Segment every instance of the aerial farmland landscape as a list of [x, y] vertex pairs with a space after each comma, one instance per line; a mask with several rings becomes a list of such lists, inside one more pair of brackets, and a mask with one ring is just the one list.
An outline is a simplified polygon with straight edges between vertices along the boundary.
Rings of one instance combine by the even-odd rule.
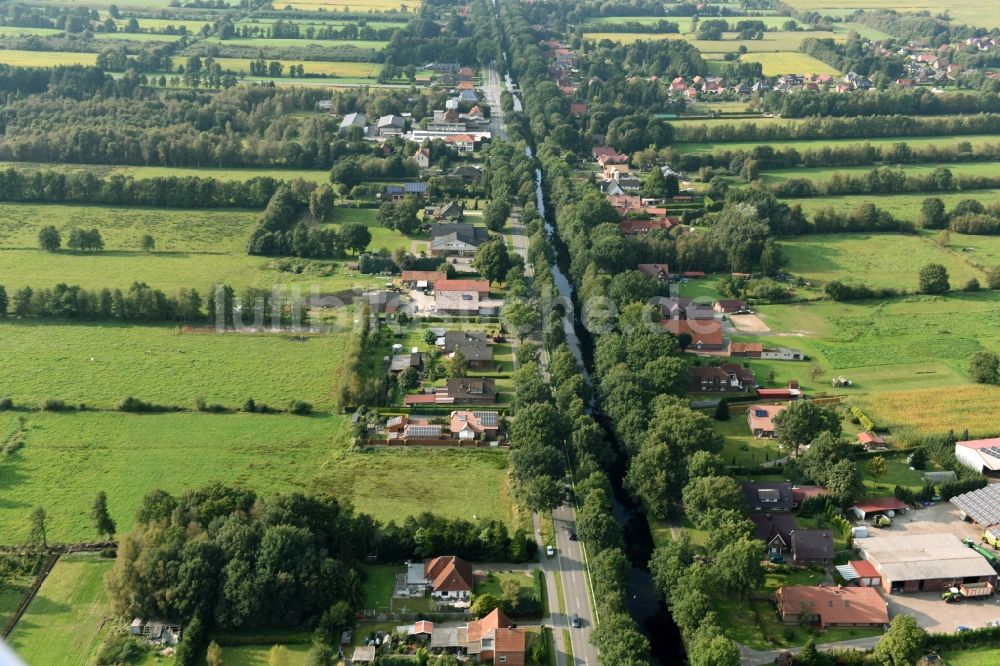
[[939, 4], [909, 0], [294, 0], [3, 0], [0, 21], [0, 661], [3, 666], [460, 666], [1000, 665], [1000, 90], [1000, 5], [994, 0]]

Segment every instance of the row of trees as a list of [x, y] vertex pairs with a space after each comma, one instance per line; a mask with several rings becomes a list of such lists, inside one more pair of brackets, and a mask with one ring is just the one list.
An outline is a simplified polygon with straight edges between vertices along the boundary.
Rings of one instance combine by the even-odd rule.
[[[316, 224], [328, 221], [333, 214], [334, 196], [330, 186], [323, 184], [307, 192], [308, 188], [279, 187], [271, 198], [249, 239], [247, 249], [248, 254], [268, 256], [292, 256], [312, 258], [336, 258], [345, 256], [346, 251], [360, 254], [371, 242], [371, 232], [363, 224], [349, 223], [335, 229]], [[310, 224], [303, 216], [308, 209], [314, 223]]]
[[[1000, 177], [985, 175], [961, 174], [955, 176], [949, 168], [940, 165], [927, 175], [908, 173], [904, 170], [884, 166], [873, 169], [861, 175], [846, 173], [835, 173], [826, 181], [817, 181], [807, 178], [791, 178], [767, 187], [778, 197], [803, 197], [870, 194], [894, 194], [908, 192], [945, 192], [961, 190], [990, 189], [1000, 187]], [[755, 176], [746, 176], [754, 180]]]

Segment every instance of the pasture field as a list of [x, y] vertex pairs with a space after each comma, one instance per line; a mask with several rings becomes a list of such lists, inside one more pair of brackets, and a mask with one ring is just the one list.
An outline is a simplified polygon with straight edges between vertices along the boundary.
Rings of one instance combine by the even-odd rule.
[[95, 39], [105, 41], [126, 41], [149, 42], [173, 42], [181, 40], [183, 36], [178, 34], [170, 34], [150, 32], [131, 33], [119, 32], [98, 32], [93, 34]]
[[[970, 190], [959, 192], [926, 193], [881, 195], [874, 199], [871, 195], [845, 195], [796, 199], [785, 199], [787, 203], [801, 205], [804, 212], [810, 216], [818, 210], [828, 207], [845, 212], [853, 210], [863, 203], [872, 203], [901, 219], [918, 222], [921, 216], [920, 209], [923, 201], [930, 197], [940, 198], [949, 210], [961, 200], [970, 199], [978, 200], [985, 205], [1000, 200], [1000, 190]], [[959, 246], [993, 246], [992, 237], [984, 236], [970, 236]], [[1000, 265], [1000, 245], [995, 253], [991, 251], [990, 256], [995, 260], [987, 263]], [[981, 262], [981, 255], [972, 255], [971, 259]], [[951, 246], [959, 245], [956, 239]], [[959, 235], [952, 235], [957, 239]]]
[[0, 36], [19, 36], [23, 35], [46, 36], [61, 35], [64, 31], [59, 29], [51, 28], [29, 27], [7, 26], [0, 26]]
[[[795, 178], [806, 178], [816, 181], [822, 181], [827, 180], [835, 174], [851, 175], [860, 176], [872, 170], [873, 166], [863, 166], [859, 167], [840, 167], [800, 168], [762, 171], [760, 175], [760, 181], [766, 184], [781, 182]], [[907, 175], [927, 176], [940, 166], [950, 169], [953, 175], [996, 176], [1000, 175], [1000, 162], [971, 162], [967, 163], [937, 164], [911, 164], [902, 166]]]
[[939, 656], [941, 657], [944, 666], [990, 666], [994, 664], [1000, 663], [1000, 648], [996, 647], [981, 647], [977, 648], [966, 648], [959, 650], [942, 652]]
[[[9, 249], [0, 248], [0, 283], [10, 289], [50, 287], [59, 282], [90, 288], [127, 289], [133, 282], [140, 281], [171, 294], [183, 287], [196, 287], [205, 295], [212, 284], [226, 283], [239, 290], [249, 286], [270, 288], [279, 284], [298, 285], [306, 291], [314, 285], [327, 292], [374, 284], [374, 279], [347, 268], [344, 262], [333, 260], [292, 260], [293, 265], [304, 267], [300, 272], [287, 269], [291, 264], [270, 257], [257, 257], [246, 254], [246, 242], [259, 214], [254, 211], [221, 211], [133, 209], [61, 206], [13, 207], [0, 204], [0, 222], [15, 229], [14, 246]], [[86, 253], [63, 249], [53, 254], [37, 249], [37, 234], [41, 226], [53, 223], [68, 226], [108, 230], [103, 253]], [[401, 235], [379, 227], [372, 232], [383, 245], [410, 242]], [[147, 231], [157, 240], [157, 251], [148, 253], [139, 251], [135, 246]], [[360, 211], [337, 209], [350, 217], [334, 216], [334, 220], [358, 221], [364, 215], [374, 219], [375, 210]], [[30, 217], [27, 223], [19, 224], [14, 216], [19, 212]], [[52, 223], [45, 220], [48, 210], [58, 211]]]
[[92, 66], [96, 64], [98, 53], [51, 52], [16, 50], [0, 50], [0, 64], [18, 67], [54, 67], [66, 65], [79, 65]]
[[86, 663], [96, 649], [98, 636], [108, 612], [106, 595], [103, 578], [113, 565], [113, 560], [99, 557], [91, 553], [75, 553], [62, 556], [47, 578], [9, 638], [10, 644], [27, 663], [55, 666], [75, 666]]
[[954, 146], [967, 142], [976, 147], [987, 145], [1000, 145], [1000, 138], [995, 135], [959, 135], [954, 136], [900, 137], [865, 139], [850, 138], [844, 139], [824, 139], [792, 141], [784, 140], [779, 143], [755, 141], [745, 142], [685, 143], [672, 145], [674, 151], [682, 154], [689, 153], [709, 153], [725, 151], [750, 151], [759, 146], [766, 146], [778, 149], [794, 148], [801, 151], [867, 145], [886, 147], [902, 142], [913, 148], [932, 146], [942, 148]]
[[[284, 66], [286, 71], [291, 65], [303, 65], [305, 76], [318, 75], [331, 77], [376, 78], [381, 68], [381, 64], [364, 62], [307, 61], [278, 59]], [[252, 60], [248, 59], [221, 57], [214, 60], [223, 68], [221, 69], [245, 74], [249, 74], [249, 66]]]
[[[628, 23], [637, 23], [641, 25], [656, 25], [662, 20], [677, 23], [680, 30], [686, 31], [691, 23], [691, 17], [630, 16], [605, 16], [590, 18], [582, 25], [586, 30], [593, 26], [614, 25]], [[746, 20], [762, 21], [769, 28], [780, 29], [786, 21], [795, 20], [788, 16], [770, 15], [772, 16], [747, 16], [703, 17], [702, 21], [718, 18], [728, 21], [730, 25]], [[797, 21], [799, 25], [805, 27], [802, 23]]]
[[[303, 28], [311, 27], [318, 28], [324, 27], [341, 28], [349, 24], [361, 26], [362, 24], [373, 29], [398, 28], [405, 26], [405, 20], [396, 21], [390, 20], [383, 14], [373, 14], [376, 18], [372, 20], [364, 19], [321, 20], [313, 19], [283, 19], [283, 23], [293, 23]], [[234, 24], [239, 27], [246, 25], [263, 27], [272, 25], [279, 19], [273, 19], [251, 17], [241, 19]]]
[[328, 11], [332, 13], [342, 11], [375, 13], [386, 12], [399, 12], [412, 15], [420, 8], [421, 0], [411, 0], [403, 2], [392, 0], [292, 0], [288, 2], [282, 0], [273, 0], [274, 9], [283, 9], [290, 6], [294, 9], [309, 11]]
[[821, 371], [817, 381], [827, 385], [833, 374], [842, 374], [856, 383], [848, 392], [886, 391], [958, 385], [968, 382], [968, 363], [973, 353], [985, 350], [1000, 351], [1000, 311], [997, 307], [1000, 297], [996, 292], [954, 293], [944, 296], [911, 296], [879, 302], [842, 303], [824, 302], [761, 306], [763, 318], [772, 331], [762, 342], [799, 349], [811, 357], [800, 373], [810, 372], [809, 366], [815, 365]]
[[389, 43], [385, 41], [361, 40], [317, 40], [286, 38], [233, 38], [222, 41], [216, 36], [204, 38], [203, 43], [221, 44], [237, 46], [249, 46], [265, 48], [269, 47], [276, 48], [289, 47], [319, 49], [328, 49], [340, 47], [352, 47], [360, 49], [382, 50]]
[[[217, 15], [207, 15], [205, 19], [148, 18], [143, 17], [136, 19], [139, 25], [140, 30], [149, 31], [161, 32], [171, 26], [176, 29], [183, 27], [187, 29], [189, 33], [196, 34], [200, 32], [203, 27], [207, 25], [211, 28], [214, 21], [221, 17], [221, 14]], [[129, 22], [129, 18], [122, 18], [115, 21], [119, 31], [123, 31]], [[109, 16], [105, 13], [102, 13], [102, 20], [106, 20]]]
[[802, 40], [810, 37], [821, 38], [831, 38], [842, 42], [847, 36], [825, 31], [785, 31], [765, 32], [761, 40], [738, 40], [735, 32], [724, 33], [724, 38], [720, 40], [701, 40], [696, 38], [694, 33], [663, 33], [657, 34], [602, 32], [596, 31], [584, 33], [583, 39], [597, 41], [604, 39], [624, 44], [640, 41], [667, 39], [685, 39], [693, 45], [705, 56], [709, 57], [737, 51], [740, 46], [745, 46], [750, 53], [796, 52]]
[[740, 56], [740, 60], [746, 62], [761, 62], [764, 76], [778, 76], [784, 74], [828, 74], [835, 75], [839, 73], [835, 68], [807, 54], [792, 50], [763, 53], [749, 53]]
[[317, 183], [329, 183], [330, 172], [326, 170], [306, 169], [261, 169], [247, 168], [177, 167], [71, 164], [23, 162], [0, 162], [0, 168], [14, 167], [25, 170], [55, 170], [67, 173], [89, 171], [101, 178], [116, 174], [121, 174], [138, 179], [164, 177], [189, 177], [212, 178], [222, 181], [242, 181], [257, 177], [271, 177], [283, 180], [301, 179]]
[[970, 384], [960, 386], [940, 387], [915, 390], [882, 392], [875, 396], [865, 397], [855, 401], [880, 427], [888, 426], [905, 438], [906, 434], [943, 435], [952, 430], [960, 434], [967, 427], [971, 437], [990, 437], [1000, 435], [1000, 425], [995, 417], [1000, 409], [1000, 387]]
[[[991, 267], [1000, 265], [1000, 237], [994, 236], [960, 234], [951, 232], [947, 249], [954, 252], [968, 261], [982, 266]], [[984, 204], [998, 202], [998, 192], [992, 190], [992, 196], [980, 199]], [[936, 234], [937, 232], [928, 231], [929, 234]]]
[[820, 286], [832, 281], [859, 281], [876, 287], [896, 287], [913, 291], [917, 289], [919, 268], [925, 264], [934, 262], [941, 263], [947, 268], [953, 286], [959, 286], [974, 277], [983, 281], [983, 274], [952, 254], [943, 251], [928, 240], [900, 234], [846, 233], [845, 234], [807, 235], [781, 241], [781, 248], [787, 260], [786, 270]]
[[450, 517], [503, 519], [513, 526], [513, 510], [507, 488], [507, 454], [501, 451], [434, 449], [376, 449], [353, 453], [348, 448], [349, 416], [326, 414], [310, 416], [229, 414], [219, 415], [191, 412], [150, 415], [87, 412], [81, 413], [28, 413], [26, 444], [0, 466], [0, 485], [5, 488], [4, 502], [0, 506], [0, 544], [23, 544], [28, 532], [28, 518], [32, 508], [43, 505], [49, 517], [49, 542], [71, 542], [94, 537], [89, 511], [95, 493], [106, 490], [109, 510], [122, 534], [130, 529], [143, 496], [155, 488], [178, 494], [216, 481], [253, 488], [264, 496], [279, 492], [326, 492], [381, 520], [398, 520], [427, 511]]
[[72, 405], [84, 403], [91, 407], [112, 408], [128, 394], [158, 404], [192, 408], [196, 398], [237, 408], [249, 397], [275, 407], [286, 407], [292, 399], [304, 399], [323, 411], [333, 407], [332, 394], [339, 377], [345, 345], [344, 333], [301, 336], [277, 333], [216, 333], [211, 329], [183, 332], [175, 326], [134, 326], [112, 323], [92, 324], [9, 319], [0, 323], [1, 338], [11, 345], [5, 357], [5, 375], [0, 381], [0, 395], [12, 397], [16, 404], [35, 406], [47, 398], [58, 398]]
[[[902, 12], [917, 12], [926, 11], [932, 16], [941, 13], [943, 5], [927, 0], [791, 0], [788, 4], [800, 11], [817, 11], [824, 15], [843, 16], [859, 9], [871, 10], [890, 9]], [[948, 4], [945, 8], [954, 23], [966, 24], [988, 28], [1000, 27], [1000, 18], [996, 11], [996, 3], [992, 0], [971, 0], [967, 2]]]

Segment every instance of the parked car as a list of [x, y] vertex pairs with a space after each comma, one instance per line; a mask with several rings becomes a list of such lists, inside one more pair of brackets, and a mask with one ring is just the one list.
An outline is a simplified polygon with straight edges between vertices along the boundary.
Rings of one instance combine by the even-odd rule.
[[550, 545], [546, 547], [546, 552], [547, 556], [552, 557], [555, 555], [555, 551], [553, 547], [553, 546]]
[[582, 625], [580, 618], [577, 614], [573, 614], [571, 620], [571, 626], [575, 628], [580, 628]]
[[578, 538], [576, 531], [570, 530], [569, 529], [568, 536], [571, 541], [576, 541]]

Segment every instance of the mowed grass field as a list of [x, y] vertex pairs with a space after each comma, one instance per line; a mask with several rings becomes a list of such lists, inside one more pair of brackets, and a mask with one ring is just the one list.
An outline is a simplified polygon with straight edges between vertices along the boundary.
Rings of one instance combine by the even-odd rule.
[[358, 40], [318, 40], [283, 38], [232, 38], [223, 41], [214, 36], [203, 39], [205, 43], [223, 44], [238, 46], [269, 47], [278, 48], [287, 47], [319, 49], [351, 47], [363, 49], [381, 50], [387, 45], [388, 41]]
[[[873, 10], [890, 9], [900, 12], [928, 12], [932, 16], [941, 12], [943, 6], [927, 0], [790, 0], [788, 4], [800, 11], [817, 11], [824, 15], [843, 16], [859, 9]], [[972, 0], [968, 2], [950, 3], [945, 7], [954, 24], [966, 24], [988, 28], [1000, 27], [1000, 18], [997, 14], [995, 0]]]
[[[286, 71], [292, 66], [303, 65], [305, 76], [318, 75], [332, 77], [365, 78], [376, 78], [382, 66], [376, 63], [356, 62], [343, 62], [311, 61], [279, 59]], [[248, 74], [252, 60], [248, 59], [221, 57], [214, 60], [225, 70]]]
[[269, 177], [287, 181], [299, 179], [317, 183], [329, 183], [330, 172], [325, 170], [228, 168], [223, 169], [208, 167], [191, 168], [183, 167], [175, 167], [68, 164], [24, 162], [0, 162], [0, 169], [11, 166], [24, 170], [55, 170], [68, 173], [88, 171], [99, 177], [121, 174], [138, 179], [164, 177], [191, 177], [212, 178], [222, 181], [242, 181], [258, 177]]
[[[311, 416], [185, 413], [147, 415], [87, 412], [83, 413], [34, 413], [26, 415], [28, 431], [24, 445], [0, 467], [0, 487], [4, 487], [4, 500], [0, 505], [0, 544], [23, 544], [28, 535], [28, 517], [35, 506], [43, 506], [49, 516], [49, 542], [73, 542], [94, 537], [89, 511], [94, 495], [100, 490], [107, 491], [109, 510], [121, 533], [130, 529], [143, 496], [157, 488], [176, 494], [216, 482], [247, 486], [264, 495], [280, 492], [326, 492], [381, 520], [401, 520], [425, 511], [472, 520], [474, 516], [512, 521], [513, 509], [508, 496], [506, 478], [508, 458], [506, 452], [482, 450], [406, 449], [353, 452], [348, 449], [349, 416], [328, 414]], [[0, 423], [16, 417], [12, 414], [1, 414]]]
[[[641, 25], [653, 25], [658, 24], [660, 20], [677, 23], [680, 30], [686, 30], [690, 25], [691, 21], [690, 17], [627, 16], [606, 16], [587, 19], [583, 27], [589, 30], [591, 26], [616, 25], [628, 23], [637, 23]], [[747, 20], [762, 21], [769, 28], [780, 29], [788, 20], [795, 20], [787, 16], [734, 16], [720, 17], [727, 21], [733, 26], [740, 21]], [[704, 17], [703, 20], [709, 20], [717, 17]], [[806, 27], [800, 21], [799, 26]]]
[[765, 76], [778, 76], [784, 74], [825, 74], [838, 75], [838, 70], [807, 54], [795, 51], [778, 51], [766, 53], [750, 53], [739, 56], [742, 62], [758, 62], [762, 65], [762, 69]]
[[66, 65], [81, 65], [92, 66], [96, 64], [98, 53], [49, 52], [16, 50], [0, 50], [0, 64], [18, 67], [54, 67]]
[[288, 6], [298, 10], [313, 11], [327, 10], [331, 12], [344, 11], [377, 13], [382, 12], [396, 12], [407, 13], [411, 15], [418, 11], [421, 4], [420, 0], [412, 0], [401, 2], [394, 0], [329, 0], [292, 0], [288, 2], [281, 0], [274, 0], [273, 5], [274, 9], [283, 9]]
[[[246, 255], [246, 243], [259, 215], [259, 211], [214, 209], [210, 210], [189, 210], [31, 204], [2, 204], [0, 208], [0, 282], [11, 292], [22, 287], [51, 287], [61, 282], [96, 289], [107, 287], [126, 290], [134, 281], [142, 281], [171, 295], [181, 288], [195, 287], [205, 298], [212, 285], [226, 283], [239, 291], [248, 286], [271, 288], [277, 285], [296, 285], [307, 292], [313, 285], [325, 292], [369, 286], [378, 280], [348, 269], [345, 261], [323, 260], [297, 262], [306, 268], [300, 273], [281, 269], [280, 259]], [[100, 229], [106, 250], [99, 253], [83, 253], [65, 249], [50, 254], [37, 248], [37, 233], [49, 223], [61, 228], [64, 244], [72, 227]], [[410, 247], [410, 238], [377, 225], [375, 209], [336, 208], [333, 220], [338, 224], [356, 222], [371, 226], [374, 248]], [[157, 246], [155, 252], [145, 253], [138, 248], [143, 234], [153, 235]]]
[[97, 648], [99, 632], [108, 613], [108, 601], [104, 586], [104, 575], [112, 568], [113, 560], [99, 557], [91, 553], [75, 553], [62, 556], [47, 578], [8, 640], [12, 647], [27, 664], [44, 664], [48, 666], [78, 666], [89, 662]]
[[61, 399], [72, 405], [84, 403], [91, 407], [112, 408], [128, 394], [158, 404], [192, 408], [197, 397], [236, 409], [250, 396], [260, 403], [285, 408], [292, 399], [303, 399], [324, 410], [332, 408], [334, 388], [338, 385], [345, 346], [345, 333], [296, 336], [283, 334], [215, 333], [213, 329], [187, 333], [174, 326], [134, 326], [110, 323], [97, 324], [16, 320], [0, 320], [0, 337], [8, 345], [0, 387], [0, 396], [11, 396], [16, 404], [36, 406], [47, 397]]
[[781, 249], [787, 261], [786, 270], [821, 286], [833, 280], [845, 282], [855, 281], [879, 287], [894, 287], [916, 292], [918, 284], [918, 271], [926, 263], [941, 263], [947, 268], [953, 286], [960, 286], [973, 277], [983, 280], [983, 274], [950, 253], [943, 251], [928, 240], [915, 236], [896, 234], [881, 234], [852, 233], [848, 234], [808, 235], [781, 241]]
[[274, 663], [279, 663], [283, 666], [304, 666], [309, 663], [309, 652], [312, 644], [296, 644], [282, 645], [281, 657], [274, 657], [281, 662], [271, 661], [271, 651], [274, 646], [264, 645], [228, 646], [221, 648], [225, 666], [270, 666]]
[[[867, 165], [858, 167], [841, 167], [801, 168], [761, 171], [760, 180], [764, 183], [776, 183], [795, 178], [806, 178], [816, 181], [822, 181], [827, 180], [835, 174], [839, 174], [861, 176], [875, 168]], [[962, 174], [984, 176], [1000, 176], [1000, 162], [972, 162], [970, 163], [940, 164], [920, 164], [906, 165], [902, 167], [907, 175], [928, 175], [940, 166], [950, 169], [953, 175], [957, 176]]]
[[745, 46], [750, 53], [796, 52], [802, 40], [809, 38], [831, 38], [838, 41], [846, 40], [846, 35], [823, 31], [783, 31], [765, 32], [761, 40], [741, 40], [736, 38], [738, 34], [734, 32], [724, 33], [722, 40], [705, 40], [697, 39], [695, 33], [661, 33], [657, 34], [608, 32], [584, 32], [584, 40], [598, 41], [605, 39], [615, 42], [625, 44], [641, 41], [668, 39], [683, 39], [688, 41], [709, 59], [714, 54], [723, 54], [737, 51], [740, 46]]
[[889, 147], [898, 143], [904, 143], [913, 148], [921, 148], [932, 146], [940, 148], [956, 146], [962, 143], [970, 143], [974, 148], [982, 146], [1000, 144], [1000, 138], [995, 135], [961, 135], [959, 136], [896, 137], [869, 139], [844, 139], [785, 141], [779, 143], [755, 141], [744, 142], [685, 143], [675, 144], [671, 147], [678, 153], [710, 153], [726, 151], [750, 151], [759, 146], [767, 146], [777, 150], [792, 148], [802, 151], [807, 150], [820, 150], [824, 148], [837, 148], [868, 145], [883, 147]]
[[[970, 190], [959, 192], [880, 195], [876, 199], [869, 195], [844, 195], [824, 197], [814, 197], [799, 199], [787, 199], [786, 203], [801, 205], [804, 212], [809, 216], [821, 209], [829, 207], [839, 211], [850, 211], [865, 203], [872, 203], [901, 219], [918, 222], [921, 216], [920, 208], [924, 200], [931, 197], [941, 198], [948, 210], [952, 208], [960, 201], [967, 199], [977, 200], [986, 205], [1000, 200], [1000, 190]], [[969, 237], [972, 242], [961, 245], [981, 245], [994, 246], [993, 237], [983, 236]], [[1000, 253], [997, 253], [995, 263], [1000, 264]], [[970, 257], [978, 261], [980, 257]]]
[[[323, 27], [342, 28], [349, 24], [361, 26], [362, 24], [373, 29], [400, 28], [405, 25], [406, 19], [395, 21], [377, 18], [373, 20], [363, 19], [337, 20], [333, 19], [328, 20], [308, 19], [283, 19], [283, 23], [294, 23], [302, 29], [310, 27], [319, 28]], [[279, 19], [271, 19], [251, 17], [238, 20], [235, 25], [241, 27], [245, 25], [267, 27], [272, 25]], [[375, 14], [376, 17], [381, 17], [385, 14]]]
[[[814, 383], [828, 386], [832, 376], [842, 375], [853, 381], [855, 386], [837, 392], [858, 393], [915, 389], [969, 384], [968, 366], [973, 353], [985, 350], [1000, 352], [1000, 295], [995, 292], [953, 293], [946, 296], [910, 296], [886, 301], [850, 303], [820, 302], [761, 306], [761, 314], [772, 333], [756, 338], [766, 344], [787, 346], [801, 350], [810, 356], [810, 361], [798, 365], [800, 374], [809, 375], [814, 365], [820, 373]], [[972, 402], [968, 410], [979, 410], [978, 403]]]

